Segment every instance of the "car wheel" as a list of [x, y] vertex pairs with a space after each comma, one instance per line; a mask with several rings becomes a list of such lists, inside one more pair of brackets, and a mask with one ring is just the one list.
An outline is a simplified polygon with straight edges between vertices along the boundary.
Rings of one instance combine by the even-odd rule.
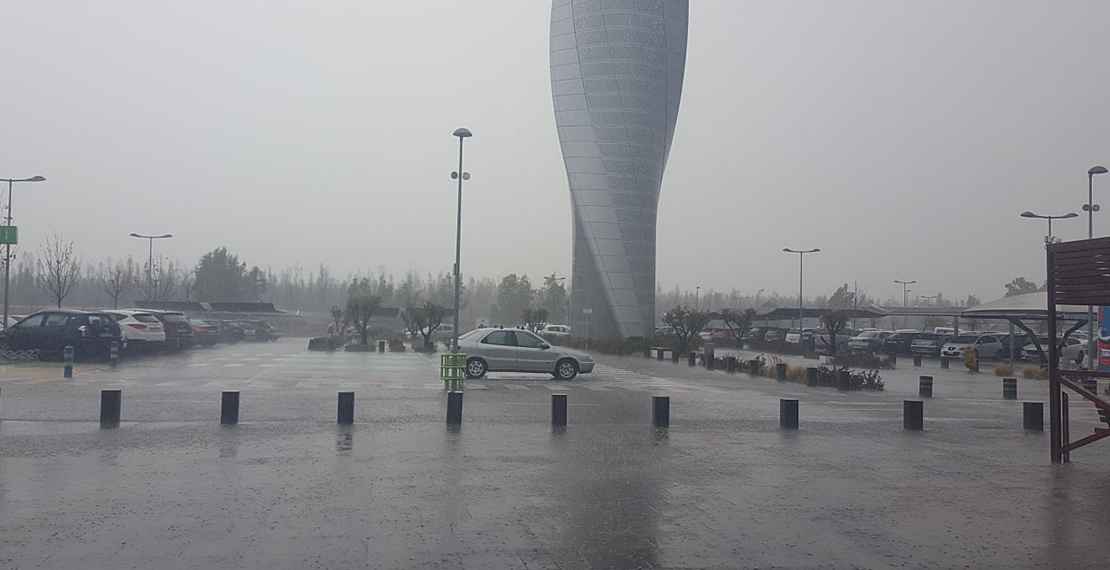
[[555, 374], [558, 379], [566, 381], [574, 379], [579, 374], [579, 368], [576, 361], [569, 359], [565, 359], [559, 361], [556, 365]]
[[467, 379], [480, 379], [487, 373], [487, 366], [483, 359], [477, 358], [472, 358], [467, 361], [466, 369], [467, 375]]
[[1005, 357], [1004, 351], [1000, 349], [1001, 350], [998, 350], [995, 356], [996, 361], [997, 360], [1003, 360]]

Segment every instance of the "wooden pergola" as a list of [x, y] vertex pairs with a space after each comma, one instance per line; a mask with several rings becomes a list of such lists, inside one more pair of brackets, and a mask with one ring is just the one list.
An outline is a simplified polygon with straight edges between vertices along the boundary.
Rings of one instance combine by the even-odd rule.
[[[1058, 306], [1063, 305], [1088, 305], [1096, 307], [1110, 305], [1110, 238], [1093, 239], [1047, 245], [1047, 301], [1049, 345], [1048, 363], [1049, 369], [1050, 444], [1053, 463], [1069, 462], [1071, 451], [1110, 436], [1110, 403], [1098, 394], [1084, 389], [1081, 382], [1085, 379], [1110, 378], [1110, 373], [1097, 372], [1098, 354], [1089, 355], [1088, 361], [1094, 364], [1089, 371], [1060, 370], [1059, 365], [1060, 347], [1055, 340], [1058, 334]], [[1098, 410], [1099, 416], [1109, 427], [1096, 427], [1093, 434], [1074, 441], [1070, 440], [1069, 419], [1069, 390], [1092, 403]]]

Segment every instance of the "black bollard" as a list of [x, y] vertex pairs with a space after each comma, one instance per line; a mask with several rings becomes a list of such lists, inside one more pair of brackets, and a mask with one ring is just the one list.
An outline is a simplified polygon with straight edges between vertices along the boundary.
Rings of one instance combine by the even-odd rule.
[[940, 359], [941, 368], [944, 369], [949, 369], [949, 361], [948, 357], [942, 356]]
[[780, 399], [780, 429], [798, 429], [799, 425], [799, 400], [795, 399]]
[[382, 340], [379, 340], [377, 344], [378, 349], [378, 353], [385, 353], [386, 349], [386, 341]]
[[808, 367], [806, 370], [807, 374], [806, 381], [806, 385], [809, 387], [815, 387], [819, 386], [819, 382], [818, 369], [814, 367]]
[[897, 363], [897, 353], [888, 353], [888, 364], [892, 369], [896, 367]]
[[840, 370], [838, 374], [838, 391], [851, 391], [851, 382], [850, 371], [846, 370]]
[[567, 426], [567, 394], [552, 394], [552, 403], [551, 420], [553, 426]]
[[923, 401], [904, 400], [904, 429], [908, 430], [919, 431], [923, 430]]
[[696, 366], [697, 355], [696, 352], [691, 351], [688, 355], [688, 364], [691, 368], [692, 367]]
[[101, 390], [100, 424], [102, 428], [115, 427], [119, 426], [121, 415], [121, 401], [122, 397], [121, 390]]
[[224, 391], [222, 394], [221, 409], [221, 425], [233, 425], [238, 424], [240, 395], [239, 391]]
[[930, 376], [919, 376], [919, 397], [926, 398], [931, 398], [933, 394], [933, 378]]
[[1044, 418], [1043, 409], [1043, 403], [1039, 402], [1023, 402], [1023, 426], [1025, 430], [1039, 432], [1043, 431]]
[[338, 399], [337, 423], [341, 425], [350, 425], [354, 423], [354, 402], [355, 392], [338, 392]]
[[1003, 378], [1003, 399], [1016, 400], [1017, 398], [1017, 378]]
[[786, 381], [787, 377], [787, 363], [776, 363], [776, 379], [779, 381]]
[[760, 373], [760, 364], [758, 360], [749, 360], [749, 364], [748, 373], [753, 376], [758, 376]]
[[75, 356], [75, 350], [73, 346], [65, 346], [63, 349], [63, 374], [64, 378], [73, 378], [73, 367]]
[[676, 364], [680, 361], [680, 355], [678, 351], [676, 350], [671, 350], [672, 356], [672, 362]]
[[653, 396], [653, 406], [652, 413], [653, 425], [656, 427], [669, 427], [669, 396]]
[[735, 373], [737, 370], [737, 358], [734, 356], [727, 356], [727, 373]]
[[661, 349], [657, 349], [657, 358], [659, 361], [663, 361], [664, 357], [665, 351]]
[[651, 358], [651, 348], [649, 347], [644, 347], [643, 352], [645, 358]]
[[922, 356], [920, 355], [914, 355], [913, 358], [913, 363], [914, 367], [920, 367], [922, 364]]
[[461, 425], [462, 421], [463, 403], [463, 392], [459, 391], [454, 391], [447, 394], [447, 410], [446, 423], [449, 425]]

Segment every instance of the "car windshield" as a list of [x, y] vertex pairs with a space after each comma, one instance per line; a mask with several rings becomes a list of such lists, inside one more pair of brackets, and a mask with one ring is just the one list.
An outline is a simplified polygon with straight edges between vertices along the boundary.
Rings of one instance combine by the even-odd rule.
[[950, 343], [955, 344], [971, 344], [975, 342], [978, 338], [978, 336], [966, 335], [961, 335], [951, 340]]

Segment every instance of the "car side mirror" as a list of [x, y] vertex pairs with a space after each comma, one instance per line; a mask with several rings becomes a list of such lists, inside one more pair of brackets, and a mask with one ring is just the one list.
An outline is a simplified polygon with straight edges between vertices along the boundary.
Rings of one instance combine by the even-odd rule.
[[551, 348], [549, 344], [545, 343], [542, 343], [540, 346], [541, 349], [546, 350]]

